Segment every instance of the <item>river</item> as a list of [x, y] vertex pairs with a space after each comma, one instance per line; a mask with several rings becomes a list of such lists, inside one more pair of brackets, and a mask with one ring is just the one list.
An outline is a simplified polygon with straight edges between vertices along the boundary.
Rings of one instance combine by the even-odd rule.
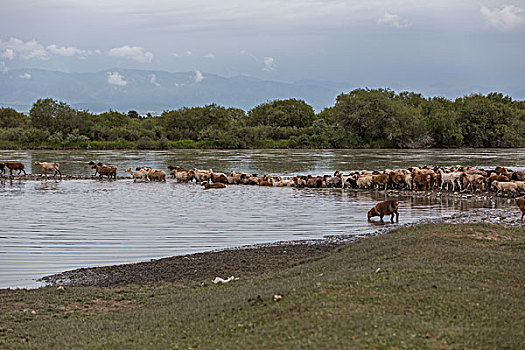
[[[4, 179], [0, 185], [0, 288], [32, 288], [41, 285], [35, 280], [43, 276], [71, 269], [143, 261], [169, 256], [262, 243], [291, 240], [320, 239], [328, 235], [362, 235], [375, 231], [377, 226], [366, 221], [367, 210], [385, 195], [380, 192], [333, 189], [270, 188], [246, 186], [230, 186], [223, 190], [204, 190], [196, 184], [177, 184], [171, 178], [165, 183], [135, 183], [130, 179], [111, 181], [103, 180], [29, 181]], [[39, 169], [30, 167], [34, 161], [59, 161], [64, 175], [88, 175], [93, 172], [87, 164], [90, 160], [109, 162], [118, 166], [120, 176], [125, 176], [124, 168], [146, 165], [165, 170], [168, 164], [224, 171], [232, 169], [251, 173], [283, 175], [304, 174], [330, 174], [337, 170], [401, 168], [426, 164], [453, 165], [459, 164], [486, 167], [504, 166], [524, 171], [525, 152], [520, 149], [499, 150], [422, 150], [416, 151], [380, 150], [198, 150], [146, 151], [127, 150], [99, 151], [0, 151], [0, 161], [15, 160], [25, 162], [27, 172], [39, 173]], [[506, 201], [443, 198], [437, 199], [408, 197], [400, 197], [400, 223], [411, 223], [422, 219], [447, 215], [459, 210], [508, 206]]]

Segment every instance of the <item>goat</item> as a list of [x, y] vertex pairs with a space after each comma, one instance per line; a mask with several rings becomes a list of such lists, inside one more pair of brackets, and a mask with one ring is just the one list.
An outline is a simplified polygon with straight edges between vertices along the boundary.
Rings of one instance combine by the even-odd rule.
[[217, 182], [226, 184], [228, 181], [226, 174], [222, 173], [214, 173], [212, 169], [210, 169], [210, 176], [211, 180], [213, 183], [217, 183]]
[[240, 175], [240, 183], [246, 185], [258, 185], [259, 181], [259, 177], [258, 177], [254, 175], [244, 174], [244, 173]]
[[372, 179], [372, 175], [365, 175], [363, 176], [359, 176], [361, 177], [357, 178], [357, 183], [356, 183], [358, 188], [370, 188], [373, 186]]
[[525, 213], [525, 198], [519, 197], [521, 198], [516, 198], [515, 201], [516, 204], [519, 208], [522, 213], [521, 219], [519, 220], [523, 220]]
[[148, 172], [146, 169], [135, 170], [135, 171], [130, 168], [128, 168], [127, 167], [126, 172], [129, 172], [132, 176], [134, 180], [135, 183], [137, 179], [141, 179], [147, 181], [149, 181]]
[[95, 169], [95, 171], [94, 175], [96, 176], [98, 172], [95, 166], [110, 166], [112, 165], [108, 163], [104, 163], [100, 162], [96, 163], [93, 161], [91, 161], [87, 164], [93, 169]]
[[384, 173], [383, 174], [373, 175], [372, 176], [372, 185], [374, 188], [376, 185], [378, 190], [380, 186], [383, 185], [385, 190], [387, 190], [390, 177], [388, 174]]
[[194, 171], [192, 170], [178, 170], [174, 169], [170, 171], [170, 175], [171, 175], [175, 178], [177, 182], [180, 182], [187, 183], [193, 179], [194, 175]]
[[34, 164], [36, 166], [41, 166], [42, 170], [47, 178], [47, 171], [54, 171], [54, 173], [53, 177], [56, 177], [56, 174], [59, 173], [61, 179], [62, 177], [62, 175], [59, 169], [59, 163], [41, 162], [36, 161]]
[[407, 185], [406, 181], [405, 180], [405, 173], [401, 170], [392, 170], [389, 175], [390, 179], [389, 181], [392, 185], [393, 188], [401, 189], [402, 187]]
[[465, 188], [466, 191], [470, 187], [472, 192], [477, 191], [482, 191], [483, 189], [484, 178], [482, 175], [476, 174], [470, 174], [464, 173], [460, 176], [467, 182], [467, 186]]
[[518, 186], [516, 183], [510, 182], [500, 182], [496, 180], [495, 179], [492, 183], [493, 188], [497, 188], [497, 195], [500, 191], [507, 192], [511, 192], [515, 194], [517, 192]]
[[202, 170], [195, 168], [191, 170], [194, 172], [193, 173], [193, 177], [194, 177], [196, 182], [199, 182], [208, 181], [210, 177], [210, 171], [206, 170]]
[[294, 185], [294, 182], [290, 179], [284, 179], [280, 177], [271, 177], [269, 180], [273, 187], [290, 187]]
[[431, 188], [431, 184], [432, 176], [429, 174], [423, 173], [419, 171], [412, 175], [412, 184], [411, 189], [418, 190], [422, 188], [424, 190], [430, 190]]
[[166, 172], [165, 172], [161, 170], [150, 168], [147, 169], [148, 175], [148, 177], [153, 181], [166, 181]]
[[442, 168], [437, 171], [440, 175], [441, 179], [441, 185], [440, 189], [443, 190], [443, 186], [446, 185], [448, 191], [450, 189], [448, 184], [452, 184], [452, 191], [455, 191], [456, 183], [458, 184], [460, 192], [461, 190], [461, 177], [462, 173], [460, 172], [445, 173]]
[[310, 188], [326, 188], [326, 183], [323, 178], [324, 177], [319, 176], [315, 176], [309, 175], [308, 174], [306, 182], [306, 186]]
[[386, 215], [391, 215], [391, 222], [394, 223], [394, 213], [396, 216], [396, 222], [398, 222], [399, 215], [398, 208], [398, 200], [394, 199], [390, 199], [385, 201], [377, 203], [368, 213], [368, 221], [370, 222], [372, 217], [376, 216], [380, 216], [380, 221], [384, 223], [383, 218]]
[[485, 179], [485, 183], [486, 182], [489, 189], [490, 189], [493, 181], [496, 180], [502, 182], [507, 182], [509, 181], [509, 177], [505, 176], [506, 175], [493, 174], [491, 175]]
[[10, 171], [10, 175], [13, 175], [13, 170], [18, 170], [18, 175], [20, 175], [22, 171], [23, 173], [24, 171], [24, 175], [26, 175], [25, 168], [24, 164], [20, 162], [6, 162], [5, 165]]
[[226, 186], [226, 184], [218, 182], [216, 183], [211, 183], [204, 181], [200, 183], [202, 184], [200, 185], [204, 186], [204, 189], [218, 189], [225, 188]]
[[95, 174], [99, 173], [98, 174], [101, 179], [105, 174], [108, 178], [109, 179], [114, 178], [116, 181], [117, 167], [112, 165], [107, 165], [100, 163], [96, 164], [92, 164], [92, 169], [96, 169]]

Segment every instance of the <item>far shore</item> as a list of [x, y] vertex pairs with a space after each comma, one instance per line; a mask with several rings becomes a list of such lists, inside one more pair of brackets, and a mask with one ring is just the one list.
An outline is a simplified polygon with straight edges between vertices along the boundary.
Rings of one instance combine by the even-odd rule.
[[[365, 144], [353, 147], [333, 148], [322, 148], [303, 146], [298, 146], [289, 142], [289, 140], [267, 140], [261, 143], [243, 148], [227, 148], [217, 145], [212, 142], [185, 140], [171, 141], [167, 144], [157, 144], [154, 142], [149, 146], [130, 141], [94, 141], [81, 143], [67, 144], [68, 145], [48, 143], [34, 144], [21, 144], [14, 142], [0, 142], [0, 151], [15, 150], [140, 150], [149, 151], [168, 150], [172, 149], [177, 150], [215, 149], [222, 150], [236, 150], [281, 149], [285, 150], [290, 149], [298, 149], [313, 150], [318, 149], [322, 150], [339, 149], [364, 149], [393, 149], [388, 147], [381, 147], [378, 145], [372, 145]], [[401, 151], [406, 150], [421, 150], [444, 149], [442, 148], [394, 148]], [[496, 147], [491, 149], [508, 149], [525, 148], [525, 146], [521, 147]], [[469, 147], [446, 147], [446, 149], [473, 149]]]

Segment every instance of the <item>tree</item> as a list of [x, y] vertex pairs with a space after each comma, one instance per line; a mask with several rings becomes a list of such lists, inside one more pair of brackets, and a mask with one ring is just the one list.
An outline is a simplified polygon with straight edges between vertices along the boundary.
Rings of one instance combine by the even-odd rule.
[[24, 127], [29, 124], [29, 118], [25, 114], [17, 112], [17, 111], [11, 108], [0, 108], [0, 128], [13, 128]]
[[293, 99], [286, 100], [279, 100], [259, 105], [248, 112], [247, 122], [249, 126], [261, 125], [279, 127], [295, 127], [299, 128], [311, 126], [315, 117], [315, 113], [312, 107], [301, 100]]
[[127, 115], [131, 118], [139, 118], [139, 116], [138, 112], [134, 110], [130, 110]]
[[459, 123], [459, 115], [454, 106], [454, 103], [447, 99], [440, 97], [435, 97], [425, 102], [423, 106], [423, 114], [425, 121], [426, 127], [431, 137], [433, 138], [435, 147], [460, 147], [463, 143], [463, 138], [462, 129]]

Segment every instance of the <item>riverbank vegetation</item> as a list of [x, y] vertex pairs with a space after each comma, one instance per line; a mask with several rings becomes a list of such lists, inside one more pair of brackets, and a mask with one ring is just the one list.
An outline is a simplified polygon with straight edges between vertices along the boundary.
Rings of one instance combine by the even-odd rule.
[[[263, 269], [259, 265], [275, 261], [253, 248], [243, 252], [243, 259], [215, 259], [216, 252], [187, 257], [187, 264], [194, 260], [191, 278], [168, 282], [162, 280], [163, 260], [149, 262], [151, 268], [138, 264], [140, 275], [153, 274], [157, 283], [115, 285], [108, 287], [48, 287], [35, 290], [0, 290], [0, 345], [1, 349], [24, 348], [55, 349], [60, 348], [213, 348], [220, 349], [243, 348], [265, 349], [314, 348], [395, 348], [520, 349], [525, 342], [525, 315], [523, 276], [525, 269], [524, 228], [488, 224], [462, 225], [431, 224], [398, 229], [388, 234], [360, 240], [314, 257], [307, 250], [305, 256], [294, 254], [292, 246], [274, 250], [279, 256], [279, 268]], [[225, 284], [211, 284], [213, 271], [199, 272], [202, 267], [216, 266], [217, 275], [226, 278], [225, 270], [241, 279]], [[245, 261], [250, 266], [259, 266], [260, 274], [247, 272]], [[281, 261], [288, 254], [296, 261]]]
[[425, 98], [419, 94], [411, 92], [396, 93], [387, 89], [357, 89], [338, 96], [334, 105], [318, 113], [304, 101], [293, 99], [272, 101], [259, 105], [248, 111], [212, 105], [164, 111], [160, 116], [141, 116], [134, 110], [124, 113], [113, 111], [97, 114], [75, 109], [65, 103], [51, 99], [41, 99], [35, 102], [27, 115], [10, 108], [0, 108], [0, 148], [70, 148], [103, 149], [135, 148], [142, 149], [197, 148], [380, 148], [521, 147], [525, 146], [525, 101], [515, 101], [501, 93], [479, 94], [462, 97], [452, 101], [441, 97]]

